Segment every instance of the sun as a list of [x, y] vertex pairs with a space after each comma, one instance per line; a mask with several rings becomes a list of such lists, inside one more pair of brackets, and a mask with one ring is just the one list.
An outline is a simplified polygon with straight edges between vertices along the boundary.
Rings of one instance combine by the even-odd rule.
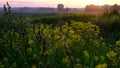
[[102, 5], [103, 4], [105, 0], [85, 0], [86, 3], [91, 4], [95, 4]]

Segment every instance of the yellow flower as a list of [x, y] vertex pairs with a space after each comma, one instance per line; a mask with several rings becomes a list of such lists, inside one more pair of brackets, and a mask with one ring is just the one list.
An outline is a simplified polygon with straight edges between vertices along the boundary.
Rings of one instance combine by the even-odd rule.
[[72, 40], [71, 42], [71, 39], [67, 39], [67, 43], [70, 44], [71, 44]]
[[101, 38], [99, 39], [103, 41], [104, 40], [102, 36]]
[[100, 60], [103, 61], [105, 60], [105, 57], [104, 56], [100, 56]]
[[77, 64], [73, 67], [76, 68], [82, 68], [82, 65], [81, 64]]
[[47, 29], [44, 29], [43, 32], [43, 33], [46, 37], [49, 33]]
[[94, 59], [96, 61], [98, 61], [99, 57], [97, 56], [95, 56]]
[[109, 52], [105, 55], [110, 59], [116, 56], [118, 54], [116, 52], [112, 51]]
[[51, 39], [51, 34], [49, 34], [48, 33], [47, 38]]
[[59, 39], [60, 37], [60, 36], [56, 34], [54, 37], [56, 38], [54, 39]]
[[84, 56], [87, 58], [89, 58], [89, 54], [88, 51], [83, 51]]
[[120, 41], [118, 41], [117, 40], [116, 45], [120, 46]]
[[31, 45], [35, 42], [34, 41], [30, 39], [28, 42], [29, 45]]
[[43, 29], [44, 28], [44, 24], [40, 24], [40, 28]]
[[62, 62], [65, 63], [70, 63], [69, 58], [67, 55], [65, 58], [63, 58]]
[[95, 67], [96, 68], [107, 68], [107, 64], [106, 63], [104, 64], [100, 64]]
[[52, 31], [55, 33], [59, 33], [60, 28], [58, 27], [56, 27], [55, 30]]
[[74, 34], [74, 30], [70, 29], [72, 30], [69, 30], [70, 35], [71, 34]]
[[75, 35], [72, 35], [73, 40], [74, 39], [77, 39], [78, 36], [74, 34]]
[[63, 31], [64, 32], [68, 32], [68, 29], [64, 28]]

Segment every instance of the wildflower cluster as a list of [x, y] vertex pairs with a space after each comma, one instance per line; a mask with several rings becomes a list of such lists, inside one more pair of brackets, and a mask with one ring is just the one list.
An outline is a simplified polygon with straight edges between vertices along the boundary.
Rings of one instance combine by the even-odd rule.
[[[73, 22], [63, 24], [59, 26], [53, 26], [52, 24], [48, 25], [49, 24], [31, 23], [26, 22], [18, 23], [13, 23], [11, 24], [18, 25], [18, 27], [14, 27], [10, 29], [1, 29], [0, 38], [0, 68], [10, 68], [8, 67], [15, 68], [21, 66], [21, 68], [32, 68], [30, 67], [37, 68], [49, 68], [47, 67], [54, 68], [82, 68], [86, 67], [95, 68], [99, 68], [116, 67], [114, 66], [119, 67], [119, 63], [120, 61], [119, 43], [120, 43], [118, 40], [115, 44], [108, 46], [103, 41], [104, 39], [99, 36], [100, 30], [101, 29], [97, 26], [89, 22], [87, 23], [81, 22], [77, 22], [71, 21]], [[114, 63], [112, 63], [108, 61], [116, 62]]]

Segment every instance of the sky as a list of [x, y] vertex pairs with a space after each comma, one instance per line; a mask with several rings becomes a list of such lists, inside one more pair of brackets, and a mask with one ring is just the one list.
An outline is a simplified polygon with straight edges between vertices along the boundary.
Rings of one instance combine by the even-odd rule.
[[87, 6], [85, 5], [93, 4], [98, 5], [102, 5], [109, 4], [107, 5], [119, 4], [120, 6], [120, 0], [0, 0], [0, 7], [4, 7], [2, 6], [8, 1], [11, 6], [14, 7], [55, 7], [56, 9], [58, 3], [59, 4], [64, 4], [65, 7], [76, 8], [81, 8]]

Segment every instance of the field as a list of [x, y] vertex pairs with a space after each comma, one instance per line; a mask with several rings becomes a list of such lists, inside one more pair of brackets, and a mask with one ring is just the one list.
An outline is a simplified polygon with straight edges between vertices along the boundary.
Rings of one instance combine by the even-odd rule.
[[120, 68], [120, 14], [104, 14], [106, 13], [100, 14], [86, 14], [82, 13], [74, 14], [76, 13], [60, 14], [21, 14], [17, 13], [15, 14], [9, 13], [11, 14], [0, 14], [0, 68]]

